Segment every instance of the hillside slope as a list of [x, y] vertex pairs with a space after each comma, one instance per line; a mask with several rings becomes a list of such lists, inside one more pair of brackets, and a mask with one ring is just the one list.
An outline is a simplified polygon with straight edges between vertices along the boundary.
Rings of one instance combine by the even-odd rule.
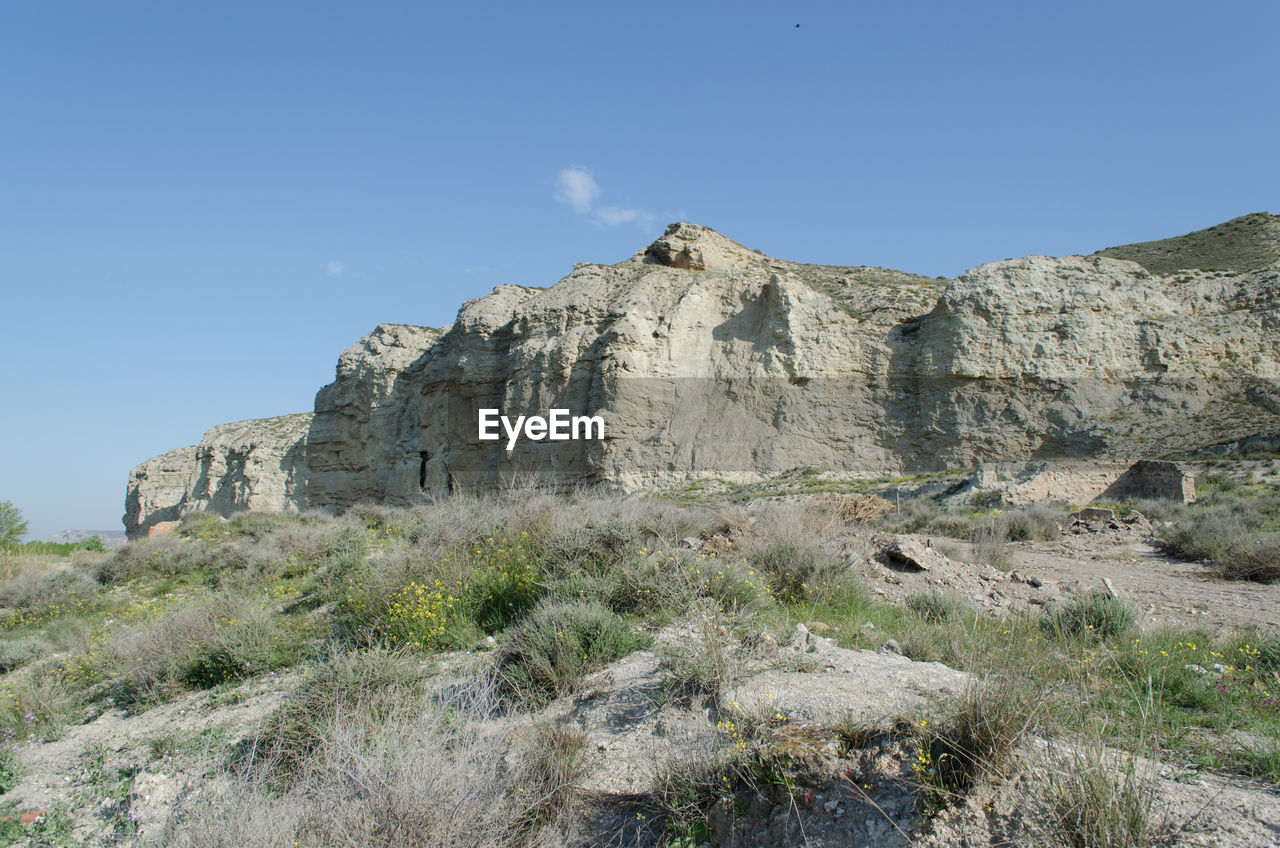
[[1238, 272], [1255, 271], [1280, 263], [1280, 216], [1259, 212], [1237, 218], [1212, 227], [1172, 238], [1108, 248], [1094, 254], [1137, 262], [1153, 274], [1167, 274], [1190, 270]]

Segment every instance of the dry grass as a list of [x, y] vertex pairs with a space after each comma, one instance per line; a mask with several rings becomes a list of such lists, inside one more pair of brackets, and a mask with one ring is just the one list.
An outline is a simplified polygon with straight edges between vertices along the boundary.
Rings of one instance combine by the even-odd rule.
[[821, 508], [807, 508], [786, 504], [754, 510], [743, 524], [748, 529], [733, 536], [741, 555], [756, 571], [764, 576], [773, 595], [783, 602], [805, 601], [827, 596], [849, 584], [851, 572], [835, 542], [830, 512]]
[[[62, 662], [39, 661], [40, 651], [67, 649], [43, 623], [15, 631], [0, 664], [18, 663], [4, 679], [20, 726], [25, 713], [79, 717], [114, 696], [119, 703], [145, 707], [191, 688], [268, 670], [278, 659], [271, 646], [301, 651], [310, 637], [328, 637], [334, 651], [305, 648], [305, 678], [232, 763], [211, 763], [208, 790], [185, 800], [163, 845], [521, 845], [557, 839], [574, 804], [584, 753], [578, 731], [539, 723], [524, 711], [573, 690], [583, 676], [645, 644], [644, 629], [700, 616], [701, 637], [663, 655], [662, 670], [670, 699], [712, 705], [744, 672], [742, 637], [821, 619], [845, 645], [893, 637], [914, 657], [941, 660], [973, 671], [979, 681], [947, 714], [897, 741], [919, 743], [922, 789], [945, 801], [1011, 773], [1027, 735], [1074, 738], [1104, 715], [1134, 716], [1137, 697], [1117, 687], [1123, 675], [1175, 691], [1190, 721], [1223, 716], [1223, 728], [1265, 718], [1253, 689], [1242, 684], [1225, 693], [1170, 660], [1171, 678], [1150, 662], [1169, 645], [1077, 638], [1081, 633], [1123, 634], [1123, 612], [1087, 598], [1043, 628], [1037, 615], [997, 621], [944, 594], [914, 595], [903, 610], [878, 601], [853, 578], [849, 563], [868, 534], [854, 535], [826, 504], [755, 503], [689, 508], [655, 500], [521, 490], [506, 498], [451, 498], [404, 510], [364, 506], [341, 517], [190, 522], [184, 538], [144, 541], [106, 559], [100, 595], [140, 604], [127, 617], [109, 608]], [[375, 600], [436, 579], [458, 591], [460, 617], [454, 643], [470, 648], [488, 633], [497, 640], [492, 681], [432, 680], [439, 642], [390, 651], [376, 639], [349, 639], [343, 604], [352, 595]], [[1114, 768], [1092, 768], [1095, 739], [1079, 743], [1084, 760], [1046, 766], [1045, 819], [1060, 834], [1081, 833], [1088, 844], [1142, 832], [1143, 785]], [[710, 802], [722, 802], [726, 776], [741, 787], [768, 784], [783, 771], [743, 722], [741, 760], [699, 751], [665, 772], [654, 791], [657, 804], [693, 838]], [[990, 530], [991, 543], [1006, 552], [1012, 538], [1040, 538], [1056, 532], [1053, 510], [951, 515], [904, 503], [904, 514], [883, 516], [881, 525]], [[10, 572], [0, 591], [23, 603], [79, 573], [46, 563]], [[1260, 674], [1280, 668], [1280, 641], [1259, 635], [1249, 653]], [[526, 566], [529, 580], [516, 586], [500, 580]], [[1132, 744], [1127, 723], [1107, 741]], [[1115, 700], [1084, 704], [1089, 693], [1104, 690]], [[513, 610], [507, 618], [483, 612], [496, 607]]]
[[931, 726], [926, 720], [918, 728], [919, 743], [913, 768], [925, 809], [934, 809], [946, 805], [966, 793], [981, 781], [1000, 779], [1010, 774], [1019, 745], [1035, 730], [1044, 710], [1045, 694], [1037, 691], [1023, 678], [992, 671], [971, 683], [952, 710]]
[[1155, 776], [1151, 765], [1128, 753], [1115, 751], [1096, 741], [1090, 744], [1062, 746], [1048, 750], [1035, 774], [1039, 790], [1033, 806], [1032, 829], [1043, 844], [1060, 848], [1148, 848], [1164, 830], [1156, 817]]
[[50, 562], [44, 557], [35, 558], [23, 557], [7, 569], [11, 576], [0, 584], [0, 607], [15, 610], [45, 609], [55, 606], [68, 608], [92, 598], [98, 592], [98, 585], [90, 568], [75, 565], [65, 562]]
[[990, 566], [999, 570], [1007, 570], [1010, 564], [1011, 548], [1003, 527], [992, 521], [990, 525], [980, 526], [973, 531], [970, 537], [972, 545], [972, 556], [975, 563]]
[[261, 600], [250, 596], [222, 593], [181, 609], [156, 621], [115, 632], [99, 646], [64, 663], [63, 676], [71, 682], [100, 687], [121, 705], [147, 705], [161, 702], [187, 688], [202, 688], [262, 673], [295, 661], [303, 635], [272, 613]]
[[1160, 530], [1159, 537], [1169, 552], [1184, 559], [1208, 561], [1216, 565], [1225, 578], [1269, 582], [1280, 579], [1280, 532], [1276, 532], [1276, 515], [1280, 508], [1280, 497], [1273, 492], [1257, 497], [1230, 491], [1212, 497], [1212, 501], [1181, 510], [1174, 517], [1173, 524]]
[[358, 652], [333, 652], [322, 662], [309, 669], [307, 675], [284, 703], [270, 716], [247, 749], [242, 752], [242, 759], [253, 766], [258, 776], [286, 784], [303, 773], [308, 762], [326, 743], [328, 733], [335, 723], [358, 715], [365, 721], [370, 717], [395, 715], [400, 705], [422, 701], [427, 674], [419, 660], [410, 653], [372, 649]]
[[718, 706], [724, 693], [745, 676], [746, 662], [740, 642], [733, 636], [733, 625], [726, 617], [705, 612], [697, 621], [698, 636], [662, 648], [660, 652], [660, 669], [663, 698], [698, 705], [708, 704]]
[[825, 500], [837, 520], [846, 524], [859, 524], [872, 521], [886, 514], [894, 511], [894, 504], [874, 494], [856, 495], [829, 495]]
[[495, 668], [505, 694], [516, 703], [538, 707], [551, 699], [571, 692], [583, 676], [648, 644], [650, 638], [633, 630], [625, 621], [605, 607], [587, 602], [566, 603], [550, 602], [541, 605], [515, 628], [496, 653]]
[[[533, 844], [558, 828], [571, 804], [580, 769], [582, 738], [572, 729], [539, 727], [522, 739], [514, 739], [495, 721], [497, 701], [492, 688], [477, 684], [443, 700], [412, 698], [391, 702], [367, 703], [358, 696], [315, 719], [314, 746], [285, 791], [269, 792], [271, 770], [269, 760], [252, 760], [212, 781], [206, 792], [187, 799], [161, 838], [163, 844], [186, 848], [242, 848], [247, 845], [323, 845], [338, 848], [504, 848]], [[378, 686], [366, 678], [362, 691], [376, 696]]]

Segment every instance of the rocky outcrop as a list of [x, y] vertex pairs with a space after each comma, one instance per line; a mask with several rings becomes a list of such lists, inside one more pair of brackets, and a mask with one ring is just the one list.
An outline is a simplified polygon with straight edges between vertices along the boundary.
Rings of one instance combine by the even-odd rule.
[[[873, 409], [883, 405], [882, 391], [893, 353], [883, 341], [897, 321], [928, 308], [940, 288], [935, 282], [863, 287], [848, 279], [849, 298], [843, 303], [806, 282], [807, 268], [768, 259], [704, 228], [675, 224], [657, 245], [616, 266], [580, 265], [557, 285], [545, 290], [506, 288], [464, 306], [452, 328], [405, 379], [414, 384], [416, 400], [407, 421], [417, 421], [417, 443], [435, 466], [426, 478], [426, 490], [489, 489], [516, 477], [543, 477], [561, 484], [603, 484], [628, 489], [676, 485], [704, 475], [744, 481], [810, 464], [851, 473], [891, 470], [899, 465], [878, 443]], [[560, 408], [605, 418], [605, 439], [597, 441], [524, 441], [508, 453], [504, 445], [477, 442], [476, 427], [479, 408], [499, 408], [512, 417]], [[413, 474], [405, 467], [398, 493]]]
[[[550, 289], [507, 286], [463, 305], [454, 324], [442, 331], [384, 324], [341, 356], [335, 382], [320, 391], [306, 443], [306, 503], [336, 509], [363, 500], [408, 504], [426, 494], [489, 490], [529, 476], [564, 486], [595, 484], [621, 489], [674, 487], [706, 478], [749, 483], [806, 467], [846, 477], [887, 477], [997, 462], [1164, 457], [1280, 430], [1280, 266], [1230, 273], [1187, 272], [1161, 277], [1132, 262], [1103, 256], [1054, 258], [1036, 256], [983, 265], [954, 280], [935, 280], [883, 269], [802, 265], [768, 258], [701, 226], [674, 223], [659, 240], [618, 265], [581, 264]], [[603, 439], [493, 441], [477, 438], [482, 407], [514, 418], [557, 410], [604, 419]], [[172, 508], [172, 457], [139, 466], [154, 515]]]
[[172, 450], [143, 462], [131, 471], [128, 484], [123, 521], [128, 538], [147, 536], [172, 528], [181, 517], [187, 504], [187, 493], [195, 468], [195, 445]]
[[1137, 462], [1121, 461], [1084, 461], [980, 464], [966, 487], [953, 497], [961, 501], [1001, 502], [1016, 505], [1050, 501], [1085, 505], [1097, 499], [1109, 501], [1144, 500], [1172, 500], [1188, 503], [1196, 501], [1195, 477], [1187, 467], [1175, 462], [1142, 460]]
[[184, 515], [194, 512], [212, 512], [224, 516], [247, 510], [273, 512], [305, 508], [307, 487], [306, 438], [313, 416], [309, 413], [225, 424], [210, 429], [198, 445], [171, 451], [142, 463], [131, 472], [126, 499], [126, 513], [123, 519], [128, 537], [134, 538], [167, 532]]
[[[1266, 273], [1229, 278], [1191, 274], [1181, 283], [1153, 276], [1134, 263], [1102, 257], [1028, 258], [986, 265], [945, 284], [916, 278], [865, 285], [848, 269], [820, 269], [771, 260], [702, 228], [676, 224], [656, 244], [617, 266], [582, 265], [550, 290], [506, 288], [464, 306], [454, 327], [402, 376], [410, 403], [399, 438], [402, 452], [382, 496], [401, 501], [419, 480], [427, 492], [492, 488], [518, 476], [541, 476], [561, 484], [598, 483], [627, 489], [676, 486], [707, 476], [744, 483], [805, 466], [866, 478], [971, 466], [982, 461], [1161, 455], [1275, 426], [1275, 413], [1263, 402], [1277, 373], [1276, 284]], [[476, 440], [480, 407], [499, 408], [512, 417], [560, 408], [606, 420], [604, 441], [518, 443], [514, 450]], [[419, 455], [427, 455], [427, 474], [414, 467]]]
[[[422, 464], [420, 455], [401, 450], [402, 421], [411, 400], [400, 377], [438, 341], [441, 330], [407, 325], [381, 324], [340, 356], [335, 381], [318, 391], [307, 444], [307, 462], [309, 470], [309, 503], [320, 508], [339, 506], [362, 500], [383, 500], [391, 484], [388, 478], [405, 454], [410, 457], [409, 472], [414, 471], [412, 458], [419, 458], [418, 471]], [[408, 493], [417, 490], [422, 481], [410, 478]]]

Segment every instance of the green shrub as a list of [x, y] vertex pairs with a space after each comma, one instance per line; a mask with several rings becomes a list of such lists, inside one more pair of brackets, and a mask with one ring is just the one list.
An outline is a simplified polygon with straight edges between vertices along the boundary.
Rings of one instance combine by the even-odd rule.
[[1007, 513], [1001, 517], [998, 523], [1003, 529], [1004, 537], [1013, 542], [1026, 541], [1050, 541], [1060, 536], [1060, 527], [1065, 517], [1062, 512], [1043, 504], [1035, 504], [1027, 507]]
[[748, 562], [753, 570], [764, 576], [771, 594], [786, 603], [818, 599], [834, 590], [846, 577], [846, 570], [841, 562], [816, 539], [804, 541], [783, 538], [764, 541], [748, 553]]
[[432, 586], [411, 582], [390, 596], [384, 615], [384, 619], [378, 626], [378, 631], [392, 647], [415, 647], [430, 651], [435, 651], [456, 645], [460, 613], [458, 598], [437, 580]]
[[23, 772], [22, 764], [12, 749], [7, 745], [2, 745], [0, 749], [0, 794], [6, 793], [14, 788], [21, 779]]
[[37, 658], [45, 656], [53, 652], [53, 646], [37, 636], [0, 642], [0, 673], [6, 673], [20, 667]]
[[207, 541], [247, 538], [252, 539], [260, 539], [272, 531], [297, 521], [297, 517], [284, 514], [244, 511], [227, 518], [212, 513], [192, 513], [182, 518], [175, 532], [176, 536]]
[[913, 594], [906, 599], [906, 605], [909, 609], [923, 620], [930, 623], [940, 623], [952, 619], [964, 609], [964, 605], [953, 595], [935, 589], [925, 593]]
[[650, 615], [664, 609], [684, 609], [696, 595], [696, 589], [684, 568], [684, 556], [658, 553], [651, 558], [646, 558], [636, 563], [623, 565], [617, 574], [612, 593], [607, 600], [607, 605], [615, 611], [623, 614]]
[[434, 651], [465, 646], [484, 633], [498, 633], [529, 613], [545, 592], [547, 584], [536, 556], [521, 538], [487, 537], [451, 558], [436, 558], [398, 543], [373, 562], [359, 556], [343, 558], [323, 576], [324, 592], [334, 599], [335, 634], [344, 641], [357, 645], [380, 644]]
[[508, 539], [488, 537], [477, 547], [468, 559], [470, 573], [465, 577], [460, 592], [471, 617], [482, 630], [491, 633], [501, 631], [530, 611], [544, 591], [540, 564], [526, 533], [523, 537]]
[[1280, 533], [1274, 532], [1277, 501], [1273, 498], [1242, 498], [1181, 515], [1172, 526], [1160, 529], [1159, 538], [1170, 553], [1183, 559], [1213, 562], [1227, 579], [1269, 582], [1280, 579]]
[[326, 660], [311, 668], [296, 688], [266, 721], [251, 745], [242, 752], [249, 762], [257, 765], [274, 780], [286, 783], [299, 777], [301, 765], [329, 741], [329, 733], [336, 722], [352, 725], [364, 719], [376, 723], [397, 715], [397, 711], [420, 700], [428, 675], [411, 654], [377, 648], [369, 650], [331, 654]]
[[121, 706], [145, 706], [165, 701], [187, 688], [202, 688], [259, 674], [296, 662], [309, 634], [305, 621], [272, 613], [260, 599], [247, 596], [221, 594], [201, 603], [186, 606], [167, 616], [140, 626], [116, 631], [104, 641], [60, 661], [57, 674], [68, 687], [96, 697], [110, 697]]
[[721, 609], [728, 610], [749, 609], [755, 607], [767, 607], [773, 604], [774, 598], [765, 577], [744, 563], [725, 561], [713, 558], [702, 561], [698, 571], [701, 584], [699, 594], [716, 600]]
[[364, 647], [414, 648], [433, 651], [462, 646], [477, 636], [477, 631], [463, 604], [457, 578], [442, 571], [433, 561], [419, 559], [414, 551], [394, 549], [372, 562], [359, 549], [332, 558], [320, 580], [324, 594], [333, 599], [333, 635], [346, 644]]
[[496, 668], [501, 686], [506, 695], [514, 700], [537, 706], [554, 697], [568, 693], [585, 674], [647, 645], [651, 640], [646, 635], [634, 632], [624, 620], [604, 606], [589, 602], [566, 603], [553, 601], [541, 604], [525, 619], [512, 630], [496, 654]]
[[[49, 566], [24, 568], [19, 574], [0, 585], [0, 607], [35, 614], [40, 617], [48, 618], [77, 610], [92, 601], [97, 592], [98, 586], [91, 571], [71, 565], [56, 564]], [[21, 623], [22, 619], [14, 619], [13, 624]]]
[[1137, 608], [1130, 600], [1114, 597], [1104, 591], [1097, 591], [1086, 594], [1078, 595], [1047, 613], [1042, 620], [1042, 627], [1048, 632], [1070, 637], [1089, 635], [1104, 639], [1122, 636], [1135, 626], [1137, 619]]
[[[592, 601], [612, 607], [611, 600], [616, 593], [621, 595], [621, 575], [617, 573], [593, 574], [575, 572], [553, 578], [548, 581], [544, 597], [561, 601]], [[628, 612], [624, 609], [614, 609], [618, 612]]]
[[1220, 563], [1220, 569], [1223, 576], [1228, 579], [1261, 582], [1273, 582], [1280, 579], [1280, 534], [1259, 535], [1242, 541], [1226, 560]]
[[162, 560], [167, 564], [178, 553], [179, 541], [170, 537], [166, 536], [153, 539], [141, 539], [129, 542], [115, 550], [112, 555], [99, 565], [97, 572], [97, 580], [102, 584], [110, 585], [126, 581], [142, 573], [161, 571], [157, 567]]
[[1159, 538], [1170, 553], [1183, 559], [1219, 561], [1230, 558], [1237, 548], [1238, 540], [1248, 535], [1249, 528], [1241, 516], [1221, 509], [1211, 510], [1190, 514], [1174, 524], [1159, 531]]
[[549, 566], [558, 571], [580, 571], [596, 574], [617, 568], [619, 564], [637, 561], [640, 548], [645, 547], [646, 533], [635, 523], [612, 517], [600, 523], [589, 521], [584, 525], [560, 528], [555, 532], [548, 532], [545, 542], [545, 555]]
[[0, 817], [0, 845], [9, 846], [26, 846], [26, 848], [58, 848], [80, 844], [73, 840], [72, 834], [76, 827], [77, 821], [65, 807], [53, 807], [30, 824], [24, 824], [19, 820], [15, 810], [7, 810]]
[[283, 620], [260, 608], [248, 612], [243, 619], [223, 618], [201, 641], [190, 644], [179, 674], [181, 682], [193, 688], [208, 688], [222, 683], [251, 677], [294, 664], [300, 656], [302, 634]]

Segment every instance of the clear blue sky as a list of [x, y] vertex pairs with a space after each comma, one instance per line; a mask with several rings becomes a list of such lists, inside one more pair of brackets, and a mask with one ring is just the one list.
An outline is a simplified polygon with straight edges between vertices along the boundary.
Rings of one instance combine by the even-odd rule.
[[4, 348], [4, 414], [0, 416], [0, 496], [21, 506], [37, 539], [62, 528], [119, 529], [128, 469], [148, 456], [197, 441], [215, 423], [310, 410], [316, 389], [331, 379], [338, 354], [378, 322], [448, 324], [460, 303], [503, 283], [552, 284], [578, 261], [618, 262], [653, 239], [670, 219], [694, 220], [777, 257], [815, 262], [890, 266], [931, 275], [954, 275], [979, 263], [1032, 253], [1060, 255], [1187, 232], [1256, 210], [1279, 211], [1280, 3], [1260, 2], [598, 3], [193, 3], [9, 2], [0, 7], [0, 322]]

